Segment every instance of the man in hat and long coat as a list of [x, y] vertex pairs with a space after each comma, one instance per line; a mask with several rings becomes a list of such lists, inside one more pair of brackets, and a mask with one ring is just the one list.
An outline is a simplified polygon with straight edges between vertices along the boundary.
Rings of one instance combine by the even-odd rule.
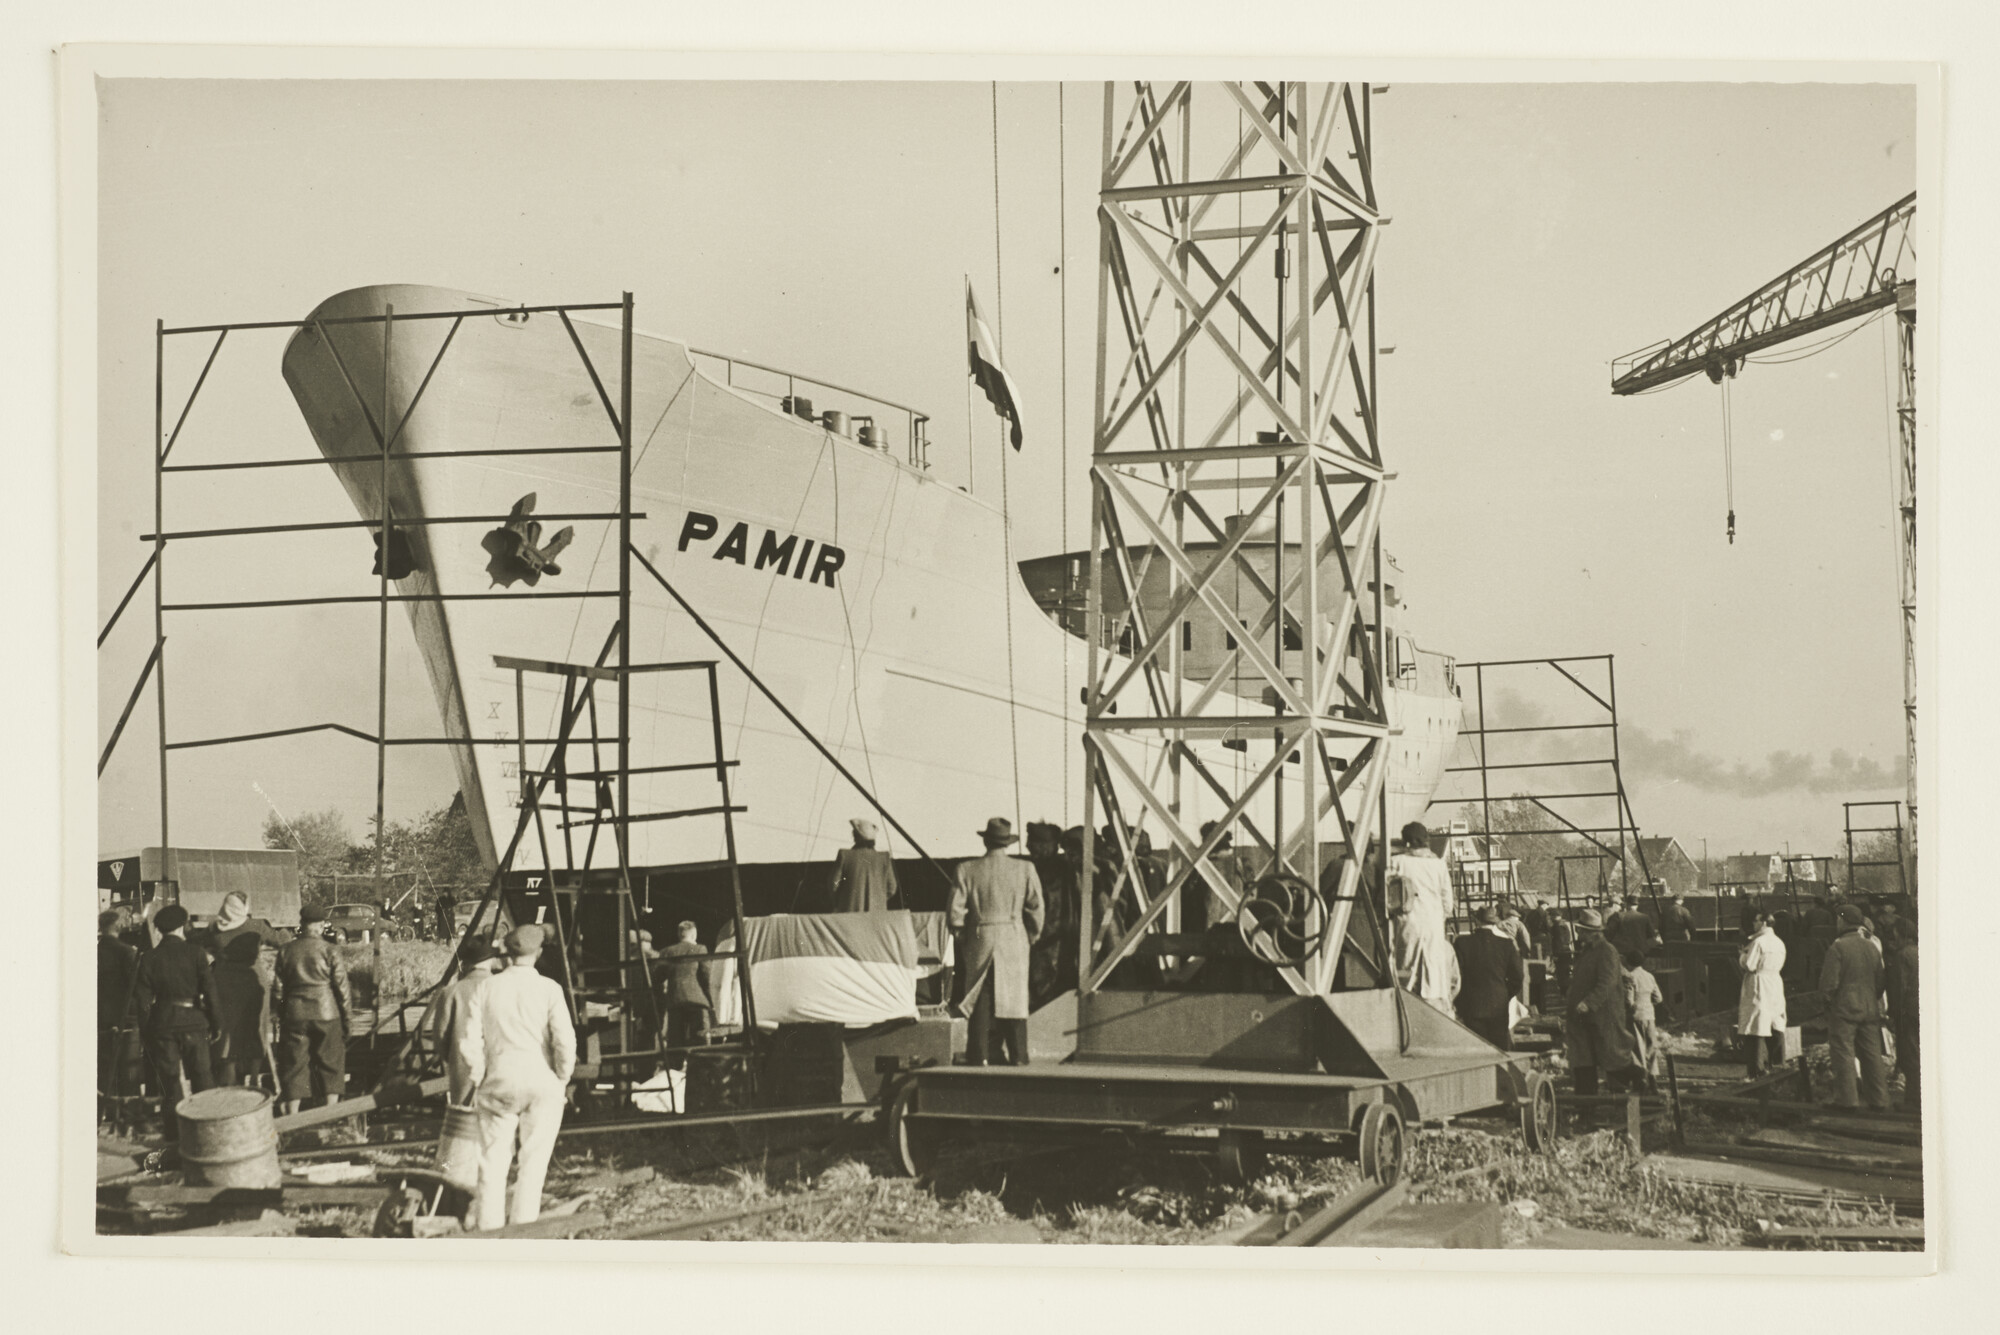
[[[509, 965], [484, 984], [457, 1046], [475, 1089], [473, 1104], [478, 1116], [481, 1158], [475, 1215], [479, 1231], [538, 1220], [546, 1170], [560, 1130], [568, 1084], [576, 1064], [575, 1034], [561, 986], [535, 969], [545, 938], [541, 927], [531, 924], [515, 928], [504, 940]], [[508, 1171], [515, 1158], [518, 1139], [519, 1161], [511, 1200], [505, 1195]]]
[[1637, 1064], [1625, 1011], [1624, 974], [1618, 950], [1604, 937], [1604, 919], [1597, 909], [1584, 909], [1578, 917], [1579, 940], [1577, 953], [1566, 996], [1565, 1039], [1576, 1095], [1588, 1097], [1598, 1093], [1599, 1074], [1627, 1083]]
[[873, 821], [854, 817], [850, 822], [853, 832], [853, 845], [838, 852], [832, 880], [831, 911], [837, 913], [886, 911], [900, 906], [900, 895], [892, 858], [876, 847], [878, 831]]
[[958, 935], [958, 958], [964, 985], [963, 1005], [969, 1007], [967, 1060], [974, 1065], [988, 1065], [990, 1032], [994, 1019], [1002, 1022], [1005, 1057], [1016, 1065], [1028, 1064], [1027, 1032], [1030, 946], [1042, 929], [1045, 909], [1041, 883], [1032, 863], [1010, 856], [1007, 850], [1017, 839], [1008, 820], [994, 816], [980, 833], [986, 854], [958, 865], [948, 909], [948, 924]]

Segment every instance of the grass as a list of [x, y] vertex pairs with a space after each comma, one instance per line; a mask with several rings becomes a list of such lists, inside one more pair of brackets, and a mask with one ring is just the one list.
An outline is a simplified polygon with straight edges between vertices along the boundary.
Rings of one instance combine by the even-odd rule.
[[[441, 978], [453, 956], [453, 944], [443, 942], [387, 941], [380, 944], [381, 1004], [385, 1011], [426, 992]], [[372, 943], [350, 943], [338, 947], [346, 966], [358, 1005], [374, 1006], [377, 989], [375, 947]]]

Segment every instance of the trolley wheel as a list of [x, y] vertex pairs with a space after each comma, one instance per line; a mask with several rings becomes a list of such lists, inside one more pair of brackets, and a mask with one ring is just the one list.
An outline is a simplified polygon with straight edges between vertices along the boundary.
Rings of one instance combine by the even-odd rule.
[[1395, 1107], [1384, 1101], [1369, 1104], [1362, 1117], [1359, 1129], [1359, 1166], [1364, 1176], [1381, 1185], [1392, 1185], [1402, 1177], [1407, 1155], [1407, 1141], [1403, 1119]]
[[1558, 1133], [1557, 1095], [1555, 1082], [1542, 1072], [1530, 1072], [1527, 1078], [1526, 1094], [1520, 1105], [1521, 1128], [1525, 1145], [1531, 1153], [1553, 1153]]
[[895, 1160], [904, 1173], [916, 1179], [929, 1175], [937, 1159], [941, 1137], [936, 1127], [913, 1115], [916, 1100], [917, 1082], [911, 1077], [897, 1089], [889, 1104], [886, 1122]]
[[1248, 1183], [1265, 1172], [1269, 1164], [1263, 1135], [1260, 1131], [1229, 1128], [1219, 1130], [1216, 1155], [1219, 1169], [1225, 1179], [1237, 1184]]

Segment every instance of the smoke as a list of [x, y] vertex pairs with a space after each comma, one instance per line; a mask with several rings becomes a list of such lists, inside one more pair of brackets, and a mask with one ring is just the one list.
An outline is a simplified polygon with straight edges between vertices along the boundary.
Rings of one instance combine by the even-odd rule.
[[[1691, 731], [1681, 730], [1664, 737], [1624, 722], [1618, 732], [1621, 765], [1628, 777], [1687, 784], [1702, 791], [1740, 797], [1763, 797], [1786, 793], [1826, 794], [1895, 791], [1906, 785], [1901, 762], [1892, 767], [1835, 748], [1823, 762], [1809, 754], [1781, 750], [1770, 753], [1757, 765], [1722, 758], [1696, 749]], [[1518, 734], [1519, 742], [1542, 760], [1581, 760], [1609, 755], [1609, 735], [1592, 730]], [[1510, 688], [1496, 692], [1488, 710], [1494, 728], [1531, 728], [1586, 718], [1581, 712], [1558, 721], [1545, 708]]]
[[1900, 764], [1893, 770], [1868, 757], [1857, 757], [1837, 748], [1822, 763], [1812, 755], [1781, 750], [1768, 753], [1761, 765], [1751, 766], [1739, 760], [1730, 762], [1694, 749], [1689, 731], [1678, 731], [1663, 739], [1634, 726], [1620, 727], [1622, 761], [1633, 775], [1685, 783], [1705, 791], [1745, 797], [1759, 797], [1792, 792], [1825, 794], [1897, 790], [1905, 786]]

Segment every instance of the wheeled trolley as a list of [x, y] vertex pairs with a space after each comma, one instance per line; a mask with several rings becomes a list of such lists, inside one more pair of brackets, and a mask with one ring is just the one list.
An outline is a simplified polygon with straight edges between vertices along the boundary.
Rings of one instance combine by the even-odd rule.
[[1232, 1176], [1254, 1177], [1267, 1150], [1282, 1144], [1286, 1153], [1328, 1153], [1355, 1160], [1370, 1179], [1390, 1184], [1402, 1173], [1413, 1128], [1425, 1122], [1493, 1110], [1515, 1110], [1530, 1149], [1546, 1149], [1556, 1137], [1555, 1086], [1529, 1067], [1529, 1056], [1501, 1051], [1414, 997], [1387, 988], [1318, 995], [1105, 991], [1084, 998], [1078, 1009], [1077, 1052], [1066, 1062], [1022, 1066], [934, 1066], [911, 1072], [886, 1090], [886, 1122], [900, 1165], [912, 1175], [927, 1175], [941, 1146], [951, 1139], [984, 1135], [1084, 1140], [1107, 1131], [1158, 1140], [1164, 1148], [1209, 1149]]

